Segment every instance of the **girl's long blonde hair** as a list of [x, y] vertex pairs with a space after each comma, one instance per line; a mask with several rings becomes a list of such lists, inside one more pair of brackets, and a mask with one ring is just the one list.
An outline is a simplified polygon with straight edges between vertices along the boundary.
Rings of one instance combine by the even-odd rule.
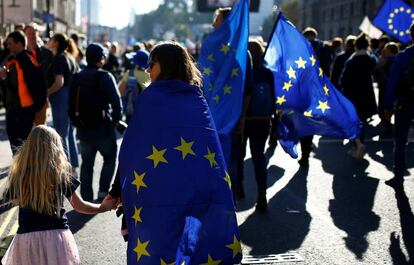
[[26, 208], [29, 208], [36, 212], [46, 214], [52, 216], [60, 216], [60, 209], [62, 206], [62, 194], [65, 188], [70, 188], [69, 184], [71, 171], [71, 166], [64, 151], [61, 138], [54, 129], [43, 125], [33, 128], [26, 141], [13, 159], [9, 172], [8, 181], [8, 185], [13, 204]]

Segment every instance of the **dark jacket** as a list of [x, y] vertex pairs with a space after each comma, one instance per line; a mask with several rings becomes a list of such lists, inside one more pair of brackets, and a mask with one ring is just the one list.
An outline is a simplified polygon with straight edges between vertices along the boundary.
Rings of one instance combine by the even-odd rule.
[[[9, 68], [5, 85], [6, 86], [5, 95], [5, 104], [7, 111], [13, 110], [17, 110], [28, 107], [35, 107], [36, 110], [40, 109], [44, 104], [46, 100], [46, 93], [47, 89], [45, 76], [43, 71], [36, 59], [28, 51], [24, 50], [15, 56], [14, 55], [10, 56], [5, 64]], [[23, 75], [23, 79], [19, 79], [19, 71]]]
[[392, 65], [390, 77], [385, 92], [384, 98], [384, 102], [385, 108], [390, 109], [394, 107], [395, 103], [399, 104], [403, 104], [407, 98], [403, 97], [403, 93], [398, 93], [398, 90], [401, 89], [401, 82], [403, 78], [404, 73], [412, 66], [414, 58], [414, 46], [411, 46], [401, 52], [396, 56]]
[[373, 86], [373, 75], [376, 64], [376, 59], [367, 53], [357, 52], [350, 57], [346, 63], [340, 80], [340, 84], [343, 89], [343, 93], [354, 105], [361, 121], [365, 120], [377, 113], [377, 108]]
[[334, 84], [336, 88], [340, 89], [340, 87], [339, 83], [341, 74], [344, 68], [346, 62], [354, 52], [353, 50], [348, 50], [344, 52], [337, 56], [334, 62], [332, 70], [331, 79], [332, 83]]
[[[99, 102], [104, 102], [104, 110], [106, 118], [101, 127], [96, 129], [86, 129], [78, 128], [78, 136], [80, 139], [93, 137], [96, 132], [101, 131], [106, 128], [112, 128], [114, 124], [118, 123], [122, 116], [121, 98], [114, 79], [111, 73], [94, 66], [89, 66], [77, 74], [74, 75], [72, 80], [70, 92], [71, 94], [75, 89], [76, 87], [80, 86], [84, 87], [93, 86], [98, 86], [99, 93], [93, 98], [90, 99], [90, 105]], [[97, 84], [96, 82], [97, 72], [99, 71]], [[100, 132], [96, 135], [102, 135]], [[70, 93], [70, 98], [72, 97]]]

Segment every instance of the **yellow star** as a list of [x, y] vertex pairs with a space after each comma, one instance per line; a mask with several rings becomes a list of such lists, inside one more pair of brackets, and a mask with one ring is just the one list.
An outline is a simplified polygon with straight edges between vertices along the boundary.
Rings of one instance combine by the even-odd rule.
[[137, 222], [141, 222], [142, 224], [142, 220], [140, 214], [141, 216], [142, 207], [138, 209], [135, 206], [134, 209], [134, 216], [133, 214], [132, 219], [134, 219], [135, 223], [136, 226]]
[[323, 70], [320, 66], [319, 71], [319, 76], [322, 77], [323, 75]]
[[323, 88], [325, 93], [325, 95], [327, 95], [328, 97], [329, 93], [329, 90], [326, 84], [325, 84]]
[[150, 241], [142, 242], [141, 242], [138, 237], [137, 241], [137, 245], [134, 249], [134, 253], [135, 251], [137, 254], [137, 263], [140, 260], [141, 256], [150, 256], [150, 255], [146, 249]]
[[218, 94], [214, 97], [213, 98], [213, 99], [216, 103], [217, 105], [220, 101], [220, 96]]
[[227, 53], [228, 53], [230, 49], [229, 45], [223, 44], [222, 45], [222, 46], [220, 50], [221, 51], [225, 54], [227, 55]]
[[211, 168], [212, 167], [215, 165], [217, 165], [217, 163], [215, 159], [215, 153], [211, 153], [210, 149], [207, 146], [208, 153], [205, 155], [203, 156], [208, 160], [209, 160]]
[[170, 263], [166, 263], [162, 258], [161, 261], [161, 265], [175, 265], [175, 262]]
[[210, 83], [209, 86], [209, 91], [212, 91], [213, 89], [213, 84]]
[[208, 61], [214, 62], [215, 61], [214, 56], [214, 54], [209, 54], [207, 58]]
[[226, 94], [231, 94], [231, 86], [227, 85], [225, 85], [223, 89], [225, 95]]
[[229, 175], [228, 172], [225, 172], [225, 178], [224, 178], [226, 182], [227, 182], [230, 189], [231, 189], [231, 180]]
[[213, 258], [209, 255], [208, 254], [208, 259], [207, 263], [201, 264], [202, 265], [216, 265], [220, 264], [221, 260], [213, 260]]
[[317, 109], [320, 109], [322, 112], [323, 114], [327, 109], [331, 109], [330, 108], [328, 105], [328, 101], [324, 101], [326, 102], [319, 101], [319, 105], [318, 105]]
[[307, 62], [308, 61], [303, 60], [302, 57], [299, 57], [299, 60], [295, 61], [295, 62], [298, 66], [299, 70], [300, 68], [305, 69], [306, 69], [306, 66], [305, 66]]
[[164, 155], [167, 150], [168, 149], [158, 150], [157, 150], [155, 146], [152, 146], [152, 149], [153, 153], [149, 156], [145, 158], [152, 160], [153, 160], [154, 164], [154, 168], [156, 168], [160, 162], [167, 163], [169, 162], [164, 158]]
[[242, 254], [242, 251], [240, 243], [236, 236], [234, 234], [233, 242], [232, 244], [226, 245], [226, 247], [232, 250], [233, 250], [233, 258], [237, 256], [237, 254]]
[[281, 105], [285, 102], [286, 102], [285, 96], [284, 95], [281, 97], [277, 97], [277, 102], [275, 103]]
[[212, 72], [211, 68], [209, 67], [205, 67], [203, 70], [203, 74], [205, 74], [209, 76]]
[[310, 58], [310, 59], [313, 67], [316, 63], [316, 59], [313, 54]]
[[182, 152], [182, 156], [183, 160], [185, 159], [188, 154], [195, 155], [194, 150], [193, 152], [192, 147], [194, 143], [194, 141], [190, 142], [186, 142], [181, 136], [181, 145], [174, 148], [174, 149]]
[[312, 110], [308, 110], [310, 111], [305, 111], [304, 114], [304, 116], [309, 117], [313, 117], [312, 112]]
[[147, 188], [147, 185], [144, 183], [143, 178], [144, 178], [146, 174], [144, 171], [144, 173], [140, 175], [135, 171], [134, 170], [134, 174], [135, 178], [133, 182], [131, 183], [137, 187], [137, 193], [138, 193], [140, 188], [143, 187]]
[[231, 77], [235, 77], [239, 76], [239, 72], [238, 74], [239, 68], [233, 68], [232, 70]]
[[287, 75], [288, 73], [290, 79], [296, 79], [296, 72], [291, 66], [290, 69], [287, 71]]
[[288, 81], [290, 82], [284, 82], [283, 90], [289, 91], [289, 89], [293, 86], [292, 81]]

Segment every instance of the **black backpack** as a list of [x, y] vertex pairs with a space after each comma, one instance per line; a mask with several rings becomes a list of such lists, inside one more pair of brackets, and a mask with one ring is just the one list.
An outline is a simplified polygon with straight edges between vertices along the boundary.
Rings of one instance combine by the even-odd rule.
[[249, 116], [256, 117], [269, 117], [269, 118], [273, 115], [275, 108], [275, 101], [272, 80], [269, 76], [269, 70], [263, 67], [253, 70], [253, 78], [254, 88], [252, 92], [251, 99], [249, 106], [249, 110], [248, 112]]
[[103, 125], [108, 119], [105, 108], [106, 106], [103, 91], [101, 91], [100, 85], [101, 79], [106, 72], [101, 70], [95, 70], [96, 71], [92, 76], [92, 78], [86, 78], [82, 73], [76, 74], [73, 79], [73, 83], [69, 92], [69, 106], [68, 110], [70, 119], [75, 127], [87, 129], [94, 129]]

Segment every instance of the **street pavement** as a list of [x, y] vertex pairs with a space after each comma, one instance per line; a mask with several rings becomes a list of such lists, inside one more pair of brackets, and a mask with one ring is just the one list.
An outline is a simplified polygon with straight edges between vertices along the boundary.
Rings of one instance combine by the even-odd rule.
[[[290, 158], [279, 146], [274, 150], [267, 148], [266, 155], [268, 159], [268, 185], [267, 196], [269, 204], [266, 212], [254, 211], [256, 191], [253, 166], [249, 152], [245, 161], [245, 183], [246, 198], [237, 202], [236, 209], [244, 255], [252, 255], [256, 258], [264, 255], [288, 253], [294, 255], [293, 261], [277, 263], [267, 262], [269, 264], [414, 264], [414, 216], [413, 212], [414, 200], [414, 132], [410, 133], [410, 142], [407, 151], [407, 164], [409, 172], [404, 185], [405, 192], [395, 191], [384, 184], [384, 180], [392, 177], [392, 152], [393, 144], [391, 139], [381, 139], [379, 135], [381, 128], [375, 119], [368, 128], [365, 159], [359, 163], [346, 154], [350, 147], [345, 141], [320, 137], [314, 138], [314, 148], [308, 168], [300, 168], [296, 160]], [[114, 211], [94, 216], [83, 215], [72, 211], [67, 202], [69, 221], [80, 251], [82, 264], [98, 264], [103, 265], [126, 264], [126, 246], [120, 234], [121, 220], [115, 216]], [[0, 237], [10, 239], [16, 227], [16, 211], [2, 208], [0, 212]], [[11, 157], [7, 140], [0, 138], [0, 167], [6, 167], [10, 161]], [[98, 155], [94, 173], [94, 188], [97, 189], [102, 158]], [[254, 264], [253, 258], [249, 264]]]

